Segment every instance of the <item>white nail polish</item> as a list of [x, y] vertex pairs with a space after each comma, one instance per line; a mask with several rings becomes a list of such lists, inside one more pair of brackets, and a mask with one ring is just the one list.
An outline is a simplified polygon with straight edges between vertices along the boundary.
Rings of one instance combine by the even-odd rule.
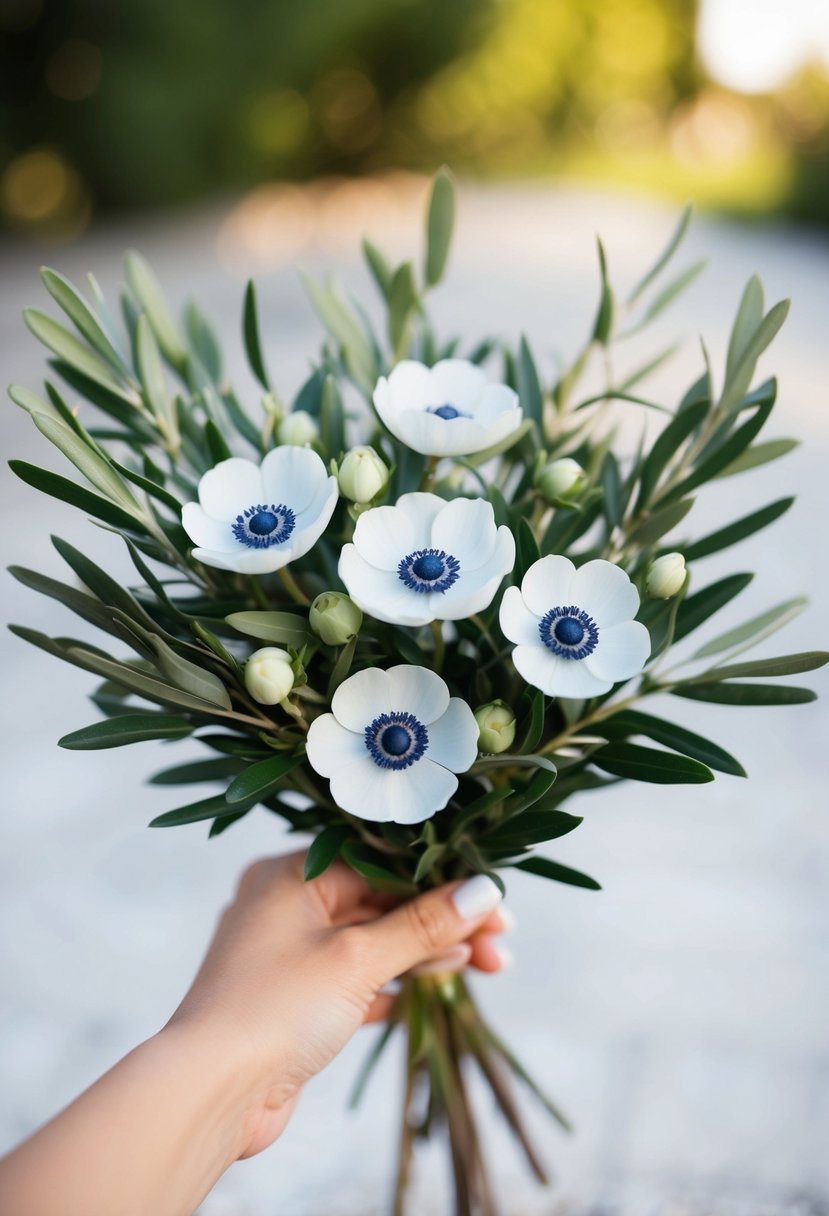
[[517, 925], [517, 919], [514, 913], [505, 906], [498, 909], [498, 914], [504, 926], [504, 931], [508, 932], [514, 930]]
[[465, 920], [475, 920], [492, 910], [499, 904], [502, 898], [500, 890], [490, 878], [483, 874], [479, 874], [463, 883], [454, 893], [452, 898], [458, 913]]

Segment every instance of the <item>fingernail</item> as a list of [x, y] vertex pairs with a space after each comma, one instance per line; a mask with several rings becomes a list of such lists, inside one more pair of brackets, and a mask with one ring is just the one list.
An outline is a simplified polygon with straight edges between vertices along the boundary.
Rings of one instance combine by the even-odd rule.
[[508, 948], [499, 943], [495, 947], [500, 963], [501, 969], [506, 969], [512, 966], [514, 962], [514, 957]]
[[515, 929], [517, 925], [517, 919], [514, 913], [505, 906], [498, 909], [498, 916], [500, 917], [505, 933]]
[[501, 891], [490, 878], [483, 874], [479, 874], [463, 883], [453, 894], [452, 899], [459, 915], [466, 920], [475, 920], [496, 907], [502, 899]]
[[411, 970], [413, 975], [427, 975], [441, 972], [461, 970], [468, 962], [471, 955], [471, 948], [465, 944], [461, 944], [446, 951], [442, 957], [419, 965]]

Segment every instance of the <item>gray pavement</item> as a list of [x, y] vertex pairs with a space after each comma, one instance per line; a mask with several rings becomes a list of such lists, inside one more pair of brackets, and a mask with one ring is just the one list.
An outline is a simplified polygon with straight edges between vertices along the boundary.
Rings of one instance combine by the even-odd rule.
[[[483, 1094], [493, 1160], [509, 1216], [592, 1209], [720, 1213], [825, 1212], [829, 1203], [829, 952], [827, 948], [829, 833], [824, 768], [829, 713], [826, 699], [813, 706], [740, 711], [676, 700], [664, 707], [675, 719], [718, 737], [749, 769], [749, 782], [723, 777], [712, 786], [671, 789], [634, 785], [580, 801], [585, 823], [550, 853], [601, 878], [603, 893], [579, 892], [525, 876], [510, 882], [509, 902], [519, 919], [512, 973], [476, 984], [487, 1011], [575, 1120], [577, 1136], [562, 1138], [534, 1111], [531, 1123], [557, 1169], [557, 1190], [540, 1193], [526, 1177]], [[201, 827], [149, 833], [144, 825], [172, 801], [141, 781], [173, 756], [155, 743], [97, 755], [61, 752], [54, 740], [97, 716], [86, 698], [93, 680], [6, 636], [2, 638], [4, 803], [0, 878], [0, 1151], [30, 1130], [167, 1018], [194, 971], [219, 908], [245, 861], [285, 844], [278, 821], [260, 810], [209, 844]], [[804, 444], [784, 460], [745, 478], [723, 481], [701, 496], [689, 520], [697, 534], [784, 493], [798, 492], [798, 505], [768, 532], [700, 565], [698, 585], [733, 569], [757, 569], [753, 586], [717, 620], [717, 631], [792, 595], [808, 591], [815, 605], [757, 654], [826, 646], [827, 542], [829, 244], [824, 234], [701, 219], [692, 231], [686, 256], [711, 255], [711, 267], [653, 334], [625, 357], [631, 365], [677, 332], [686, 336], [681, 353], [652, 389], [674, 400], [700, 366], [695, 335], [703, 331], [718, 367], [742, 284], [759, 269], [770, 299], [793, 295], [792, 317], [763, 368], [778, 371], [783, 389], [769, 436], [795, 434]], [[101, 229], [48, 259], [73, 279], [91, 269], [112, 293], [124, 245], [140, 246], [179, 302], [192, 293], [223, 333], [231, 374], [252, 394], [240, 357], [239, 304], [246, 274], [259, 278], [269, 363], [286, 395], [298, 385], [320, 334], [290, 263], [337, 274], [364, 294], [370, 289], [354, 255], [364, 227], [394, 252], [411, 251], [420, 239], [421, 186], [403, 178], [362, 192], [262, 193], [244, 205]], [[595, 293], [594, 233], [604, 236], [614, 277], [629, 285], [671, 228], [673, 209], [641, 199], [540, 186], [464, 189], [460, 232], [448, 283], [435, 294], [434, 311], [446, 329], [529, 336], [548, 373], [558, 352], [572, 352], [592, 319]], [[388, 1057], [357, 1115], [345, 1113], [343, 1100], [368, 1041], [354, 1045], [308, 1091], [288, 1132], [272, 1150], [231, 1170], [203, 1207], [204, 1216], [371, 1216], [384, 1210], [394, 1158], [400, 1060]], [[2, 561], [60, 573], [48, 536], [53, 530], [127, 575], [117, 541], [5, 474], [0, 480]], [[35, 274], [42, 253], [22, 247], [3, 251], [0, 302], [1, 379], [37, 386], [44, 362], [17, 316], [22, 304], [45, 302]], [[56, 633], [70, 627], [62, 609], [5, 579], [2, 616]], [[9, 403], [0, 429], [4, 454], [59, 466], [25, 416]], [[440, 1216], [449, 1209], [442, 1159], [425, 1152], [413, 1210]], [[827, 679], [809, 678], [826, 695]]]

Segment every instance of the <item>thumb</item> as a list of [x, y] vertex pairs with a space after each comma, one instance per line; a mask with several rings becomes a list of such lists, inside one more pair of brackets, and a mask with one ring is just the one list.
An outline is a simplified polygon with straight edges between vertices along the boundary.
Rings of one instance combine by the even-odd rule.
[[488, 876], [480, 874], [462, 883], [450, 884], [426, 893], [399, 906], [392, 911], [359, 929], [376, 981], [381, 984], [432, 958], [437, 958], [449, 948], [465, 940], [500, 902], [502, 897], [500, 890]]

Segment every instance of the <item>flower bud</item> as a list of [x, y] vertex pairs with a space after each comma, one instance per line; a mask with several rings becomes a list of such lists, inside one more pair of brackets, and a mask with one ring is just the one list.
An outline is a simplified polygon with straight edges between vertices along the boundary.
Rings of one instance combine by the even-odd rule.
[[575, 490], [583, 475], [583, 470], [576, 460], [565, 457], [549, 463], [542, 468], [537, 478], [537, 486], [545, 500], [550, 504]]
[[371, 501], [381, 493], [388, 482], [389, 470], [373, 448], [364, 446], [354, 448], [347, 452], [339, 468], [339, 485], [342, 495], [356, 503], [366, 503]]
[[319, 428], [314, 418], [305, 411], [299, 410], [288, 414], [282, 419], [277, 428], [277, 436], [280, 444], [302, 446], [313, 443], [319, 438]]
[[310, 607], [309, 620], [311, 628], [326, 645], [343, 645], [352, 639], [359, 631], [363, 618], [363, 614], [359, 607], [345, 594], [336, 592], [326, 592], [317, 596]]
[[646, 578], [646, 591], [650, 597], [660, 599], [667, 599], [677, 594], [683, 586], [686, 578], [686, 569], [685, 560], [682, 554], [677, 552], [671, 552], [656, 559], [651, 565]]
[[244, 681], [247, 690], [256, 701], [265, 705], [276, 705], [287, 697], [294, 685], [294, 675], [291, 657], [285, 650], [275, 647], [265, 647], [255, 652], [248, 660], [244, 669]]
[[496, 754], [506, 751], [512, 746], [515, 737], [516, 723], [515, 717], [510, 708], [501, 700], [496, 700], [478, 708], [474, 714], [479, 730], [479, 748], [482, 752]]

